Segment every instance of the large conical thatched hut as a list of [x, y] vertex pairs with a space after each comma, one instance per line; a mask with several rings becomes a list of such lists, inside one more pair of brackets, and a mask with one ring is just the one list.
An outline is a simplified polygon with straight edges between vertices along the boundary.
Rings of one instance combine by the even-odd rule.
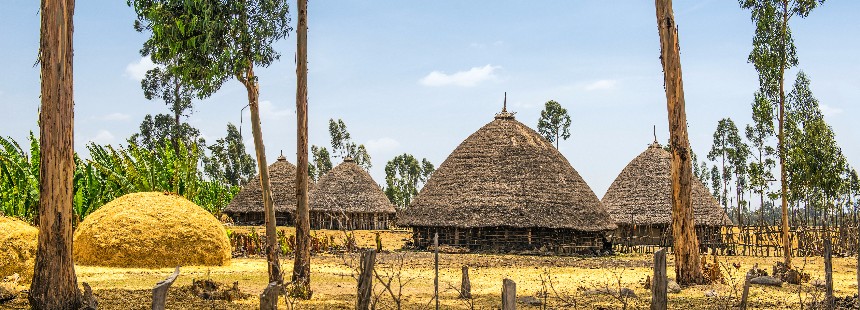
[[425, 248], [431, 245], [435, 232], [439, 234], [439, 244], [467, 248], [474, 251], [507, 252], [511, 251], [540, 252], [563, 254], [596, 254], [607, 247], [604, 233], [617, 228], [593, 192], [560, 152], [535, 131], [514, 119], [514, 115], [503, 110], [490, 122], [463, 141], [436, 170], [410, 206], [398, 215], [398, 224], [412, 227], [415, 247]]
[[[603, 205], [607, 208], [618, 228], [615, 242], [624, 245], [647, 245], [672, 246], [671, 218], [671, 154], [662, 148], [659, 143], [654, 142], [643, 152], [631, 161], [621, 172], [609, 188], [602, 200]], [[722, 245], [720, 231], [722, 227], [733, 225], [723, 209], [700, 181], [693, 177], [692, 196], [694, 219], [701, 248], [718, 246]]]
[[395, 213], [395, 208], [369, 174], [348, 157], [340, 164], [320, 178], [310, 196], [311, 203], [310, 210], [310, 226], [315, 229], [347, 229], [352, 230], [387, 229], [394, 219]]
[[[269, 177], [276, 217], [277, 225], [294, 225], [294, 215], [296, 207], [296, 166], [288, 162], [282, 154], [276, 162], [268, 166]], [[262, 191], [259, 176], [255, 176], [252, 180], [245, 185], [222, 212], [231, 217], [236, 224], [243, 225], [261, 225], [265, 223], [264, 208], [262, 200]], [[309, 190], [313, 189], [313, 184], [309, 184]]]

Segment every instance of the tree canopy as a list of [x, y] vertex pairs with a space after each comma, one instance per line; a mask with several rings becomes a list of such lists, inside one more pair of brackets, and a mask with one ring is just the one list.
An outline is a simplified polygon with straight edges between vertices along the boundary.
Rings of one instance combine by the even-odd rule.
[[557, 148], [561, 139], [567, 140], [570, 136], [569, 128], [571, 124], [571, 119], [567, 112], [559, 103], [553, 100], [545, 102], [545, 107], [541, 112], [537, 127], [539, 133], [543, 136], [550, 142], [555, 142]]

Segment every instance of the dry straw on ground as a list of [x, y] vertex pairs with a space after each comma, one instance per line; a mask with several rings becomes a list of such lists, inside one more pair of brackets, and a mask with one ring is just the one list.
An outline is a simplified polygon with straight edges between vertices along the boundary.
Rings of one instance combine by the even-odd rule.
[[10, 276], [16, 273], [20, 276], [21, 283], [29, 283], [32, 277], [37, 246], [38, 234], [38, 229], [22, 221], [16, 219], [0, 216], [0, 279]]
[[197, 265], [215, 266], [228, 265], [231, 257], [230, 246], [225, 229], [212, 215], [200, 207], [180, 196], [157, 192], [127, 194], [103, 206], [86, 218], [76, 230], [74, 242], [74, 254], [76, 263], [83, 265], [122, 267], [160, 268], [165, 267]]

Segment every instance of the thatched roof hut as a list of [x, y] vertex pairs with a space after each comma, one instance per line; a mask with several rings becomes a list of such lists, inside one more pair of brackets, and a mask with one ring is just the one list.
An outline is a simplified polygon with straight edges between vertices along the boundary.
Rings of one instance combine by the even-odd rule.
[[[420, 246], [433, 236], [420, 236], [422, 231], [439, 231], [441, 240], [443, 233], [465, 231], [467, 242], [470, 247], [497, 240], [475, 240], [494, 238], [486, 233], [491, 230], [494, 235], [504, 230], [504, 235], [527, 234], [529, 244], [538, 235], [545, 236], [548, 243], [561, 232], [565, 235], [584, 233], [596, 238], [602, 237], [602, 232], [617, 228], [591, 189], [560, 152], [538, 133], [515, 119], [513, 114], [503, 110], [490, 122], [464, 140], [435, 171], [412, 204], [398, 216], [398, 225], [412, 226], [417, 232], [415, 242]], [[524, 240], [506, 240], [515, 243]], [[541, 247], [540, 241], [532, 246]]]
[[[615, 243], [621, 245], [623, 251], [630, 246], [672, 246], [671, 215], [671, 154], [655, 141], [643, 152], [631, 161], [621, 172], [608, 189], [602, 200], [603, 205], [609, 210], [613, 220], [619, 227], [615, 234]], [[720, 228], [733, 225], [724, 210], [699, 179], [692, 178], [692, 205], [697, 235], [701, 249], [724, 247]]]
[[[655, 142], [633, 160], [624, 168], [611, 185], [604, 196], [602, 202], [609, 212], [614, 222], [618, 224], [671, 224], [671, 154], [662, 148], [660, 144]], [[700, 226], [732, 226], [731, 222], [724, 210], [699, 179], [693, 178], [692, 191], [692, 197], [695, 225]]]
[[[292, 225], [294, 219], [293, 215], [296, 207], [296, 166], [288, 162], [282, 154], [276, 162], [268, 166], [269, 177], [275, 211], [278, 225]], [[264, 223], [264, 206], [262, 200], [262, 191], [258, 175], [245, 185], [222, 212], [232, 218], [237, 224], [250, 225], [259, 225]], [[309, 184], [309, 190], [313, 189], [313, 184]]]
[[395, 208], [369, 174], [349, 157], [318, 180], [314, 190], [310, 192], [310, 198], [311, 226], [317, 228], [340, 229], [342, 224], [348, 229], [386, 229], [394, 218]]

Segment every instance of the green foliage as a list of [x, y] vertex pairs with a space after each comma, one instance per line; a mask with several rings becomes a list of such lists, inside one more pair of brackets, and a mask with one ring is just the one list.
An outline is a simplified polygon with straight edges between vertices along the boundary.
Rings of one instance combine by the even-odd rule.
[[40, 150], [39, 142], [31, 131], [28, 137], [29, 148], [24, 150], [14, 139], [0, 137], [0, 210], [4, 215], [19, 217], [29, 222], [33, 222], [38, 210], [39, 198], [39, 184]]
[[315, 182], [319, 180], [322, 176], [329, 172], [333, 167], [328, 150], [324, 147], [319, 147], [313, 144], [311, 147], [312, 159], [312, 163], [308, 164], [309, 174], [310, 178]]
[[545, 108], [541, 112], [541, 116], [538, 122], [537, 128], [539, 133], [543, 136], [550, 142], [555, 142], [557, 149], [560, 138], [561, 139], [567, 140], [570, 136], [569, 128], [571, 124], [571, 119], [566, 110], [557, 102], [553, 100], [545, 102]]
[[199, 98], [206, 98], [219, 89], [225, 81], [234, 77], [245, 83], [256, 83], [256, 77], [252, 74], [255, 66], [267, 67], [281, 56], [272, 46], [274, 42], [286, 37], [291, 28], [287, 1], [256, 0], [234, 1], [190, 0], [128, 0], [128, 5], [132, 7], [137, 15], [134, 28], [139, 32], [150, 31], [152, 36], [144, 43], [141, 54], [150, 56], [155, 63], [171, 63], [169, 71], [195, 90]]
[[246, 148], [240, 132], [232, 123], [227, 123], [227, 132], [226, 137], [216, 140], [215, 144], [208, 147], [212, 155], [203, 158], [204, 167], [204, 171], [210, 179], [215, 180], [234, 186], [240, 186], [245, 184], [256, 174], [256, 164], [251, 155], [246, 152]]
[[[349, 157], [353, 159], [355, 163], [365, 170], [369, 170], [372, 166], [371, 162], [371, 158], [363, 144], [357, 144], [353, 142], [344, 122], [340, 118], [336, 121], [333, 119], [329, 119], [329, 131], [331, 139], [332, 152], [334, 156], [344, 158]], [[318, 171], [317, 174], [321, 175]]]
[[[177, 124], [175, 120], [172, 116], [165, 114], [158, 114], [153, 117], [147, 113], [139, 128], [140, 132], [134, 134], [127, 139], [128, 143], [151, 149], [155, 148], [165, 140], [180, 141], [187, 145], [193, 144], [204, 145], [205, 141], [200, 136], [199, 130], [191, 126], [187, 123], [181, 123]], [[173, 148], [178, 151], [178, 145]]]
[[777, 161], [772, 157], [776, 155], [776, 149], [769, 143], [771, 138], [775, 136], [774, 115], [774, 107], [771, 101], [765, 95], [760, 92], [756, 92], [754, 96], [754, 100], [752, 104], [752, 113], [753, 125], [747, 125], [745, 129], [745, 135], [753, 150], [751, 154], [754, 160], [749, 165], [749, 169], [750, 185], [755, 193], [760, 194], [760, 204], [764, 205], [764, 198], [766, 195], [772, 198], [774, 193], [767, 192], [771, 181], [775, 178], [772, 171], [775, 167]]
[[412, 200], [418, 193], [419, 188], [428, 180], [435, 168], [426, 158], [419, 162], [414, 156], [405, 153], [397, 156], [387, 163], [385, 168], [386, 176], [386, 186], [384, 191], [389, 200], [396, 206], [402, 209], [408, 207]]
[[737, 128], [732, 120], [727, 117], [719, 121], [717, 128], [713, 135], [713, 142], [712, 147], [708, 154], [707, 158], [712, 161], [718, 161], [720, 168], [718, 175], [722, 182], [719, 187], [723, 191], [716, 197], [726, 209], [728, 207], [728, 185], [731, 181], [734, 170], [730, 156], [732, 149], [733, 141], [740, 139]]

